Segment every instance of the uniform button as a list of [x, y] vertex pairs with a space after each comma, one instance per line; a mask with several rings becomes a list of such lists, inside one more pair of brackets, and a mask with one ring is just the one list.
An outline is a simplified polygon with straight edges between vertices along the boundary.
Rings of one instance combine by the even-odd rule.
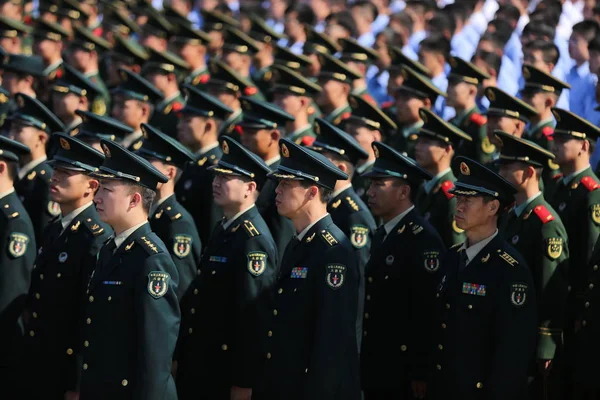
[[283, 293], [283, 289], [281, 288], [278, 289], [278, 294], [282, 294]]
[[593, 289], [594, 288], [594, 284], [590, 284], [589, 287], [589, 289]]
[[33, 312], [33, 314], [32, 314], [34, 319], [38, 318], [38, 316], [37, 312]]
[[599, 269], [598, 265], [594, 265], [593, 267], [593, 271], [598, 271], [598, 267]]
[[70, 348], [68, 348], [66, 352], [68, 355], [72, 355], [73, 354], [73, 350]]
[[189, 334], [192, 334], [193, 330], [193, 328], [189, 328], [188, 331]]
[[62, 274], [61, 276], [61, 273], [57, 273], [57, 278], [61, 278]]
[[40, 297], [41, 297], [39, 293], [36, 293], [35, 296], [36, 299], [40, 299]]
[[128, 384], [128, 380], [125, 379], [121, 381], [122, 385], [123, 386], [127, 386]]
[[35, 331], [31, 330], [29, 333], [30, 336], [33, 337], [35, 336]]
[[195, 314], [195, 308], [191, 308], [190, 311], [191, 314]]
[[590, 303], [589, 302], [585, 302], [584, 306], [585, 308], [589, 308], [590, 307]]
[[407, 346], [405, 345], [401, 345], [400, 349], [401, 349], [402, 352], [405, 352], [407, 350]]
[[439, 298], [440, 296], [440, 294], [438, 293], [436, 293], [436, 298]]
[[585, 320], [582, 321], [582, 326], [586, 327], [585, 326], [587, 325], [587, 321]]
[[372, 283], [373, 282], [373, 278], [371, 277], [369, 277], [368, 280], [369, 283]]
[[273, 310], [273, 315], [276, 316], [278, 315], [278, 310], [276, 309]]
[[387, 275], [383, 278], [386, 280], [390, 277]]
[[197, 271], [197, 275], [200, 275], [201, 274], [201, 270], [199, 268]]
[[443, 345], [439, 344], [438, 347], [439, 350], [443, 350]]
[[308, 373], [308, 368], [306, 368], [305, 371], [305, 373]]
[[210, 273], [213, 275], [217, 274], [216, 273], [216, 270], [214, 270]]
[[363, 333], [363, 337], [366, 337], [367, 335], [367, 331], [364, 331]]
[[481, 382], [477, 382], [476, 387], [479, 389], [483, 388], [483, 383]]
[[193, 295], [197, 295], [198, 293], [198, 289], [194, 289], [193, 293], [195, 294]]
[[107, 300], [110, 302], [112, 300], [112, 296], [108, 296]]
[[84, 343], [85, 348], [86, 347], [89, 347], [89, 341], [86, 340]]
[[39, 275], [41, 281], [42, 280], [44, 279], [44, 275], [42, 274]]
[[569, 284], [567, 288], [568, 292], [572, 291], [571, 290], [571, 286]]
[[371, 296], [369, 295], [367, 295], [366, 298], [366, 300], [371, 300]]
[[87, 318], [86, 321], [86, 322], [88, 325], [91, 324], [91, 318]]
[[468, 309], [472, 309], [473, 307], [470, 303], [468, 306]]
[[436, 364], [436, 368], [439, 370], [443, 369], [442, 368], [442, 366], [438, 364], [437, 366]]
[[85, 363], [83, 365], [83, 370], [87, 370], [88, 369], [88, 365], [89, 364]]
[[268, 337], [272, 337], [273, 333], [272, 331], [268, 331], [267, 335]]
[[93, 296], [89, 296], [89, 301], [90, 303], [94, 301], [94, 297]]
[[223, 351], [227, 351], [228, 350], [228, 346], [225, 344], [224, 343], [221, 347], [221, 348]]
[[447, 304], [445, 305], [447, 309], [451, 309], [449, 308], [451, 307], [449, 303], [445, 303]]
[[369, 314], [367, 313], [365, 313], [364, 317], [365, 319], [369, 319]]
[[266, 354], [266, 358], [269, 359], [273, 358], [272, 357], [271, 353], [270, 352]]
[[441, 324], [442, 329], [446, 329], [447, 325], [444, 323]]

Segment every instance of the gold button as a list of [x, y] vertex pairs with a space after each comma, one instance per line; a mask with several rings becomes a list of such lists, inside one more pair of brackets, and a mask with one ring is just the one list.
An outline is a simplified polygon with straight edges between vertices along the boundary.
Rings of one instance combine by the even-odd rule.
[[367, 313], [365, 313], [364, 317], [365, 319], [369, 319], [369, 314]]
[[227, 351], [228, 350], [228, 346], [225, 344], [224, 343], [221, 347], [221, 348], [223, 351]]
[[445, 305], [447, 309], [451, 309], [449, 308], [451, 307], [449, 303], [445, 303], [447, 304]]
[[373, 282], [373, 278], [371, 277], [369, 277], [368, 280], [369, 283], [372, 283]]
[[442, 329], [446, 329], [447, 325], [444, 323], [441, 324]]
[[569, 284], [567, 288], [568, 292], [572, 291], [571, 290], [571, 286]]
[[589, 287], [589, 289], [593, 289], [594, 288], [594, 284], [590, 284]]
[[61, 278], [62, 274], [61, 276], [61, 273], [57, 273], [57, 278]]
[[197, 275], [200, 275], [201, 274], [201, 270], [199, 268], [197, 271]]
[[477, 382], [476, 387], [479, 389], [483, 388], [483, 383], [479, 382]]
[[472, 309], [473, 307], [470, 303], [468, 306], [468, 309]]
[[66, 352], [68, 355], [72, 355], [73, 354], [73, 350], [70, 348], [68, 348]]
[[83, 365], [83, 370], [87, 370], [88, 369], [88, 365], [89, 364], [85, 363]]
[[33, 337], [35, 336], [35, 331], [31, 330], [29, 333], [30, 336]]
[[88, 325], [91, 324], [91, 318], [87, 318], [86, 322]]
[[41, 297], [39, 293], [36, 293], [35, 296], [36, 299], [40, 299], [40, 297]]
[[407, 346], [405, 345], [401, 345], [400, 349], [401, 349], [402, 352], [405, 352], [407, 350]]
[[37, 312], [33, 312], [33, 314], [32, 314], [34, 319], [38, 318], [38, 316]]
[[125, 379], [121, 381], [122, 385], [122, 386], [126, 386], [128, 385], [128, 381]]
[[364, 331], [363, 333], [363, 337], [366, 337], [367, 335], [367, 331]]
[[308, 373], [308, 368], [306, 368], [305, 371], [305, 373]]
[[371, 296], [369, 295], [367, 295], [366, 298], [366, 300], [371, 300]]
[[278, 289], [278, 294], [282, 294], [283, 293], [283, 289], [281, 288]]
[[582, 322], [582, 326], [584, 326], [584, 328], [587, 324], [586, 320], [583, 320]]
[[94, 301], [94, 297], [93, 296], [89, 296], [89, 301], [90, 303]]
[[438, 347], [439, 350], [443, 350], [443, 345], [439, 344]]
[[386, 280], [390, 277], [387, 275], [383, 278]]
[[593, 268], [594, 271], [598, 271], [598, 267], [599, 269], [598, 265], [594, 265]]
[[442, 366], [438, 364], [437, 366], [436, 364], [436, 368], [439, 370], [443, 369], [442, 368]]
[[273, 310], [273, 315], [276, 316], [278, 315], [278, 310], [276, 309]]
[[216, 270], [214, 270], [210, 273], [213, 275], [217, 274], [216, 273]]
[[436, 293], [436, 298], [439, 298], [440, 296], [440, 294], [438, 293]]
[[198, 289], [194, 289], [193, 293], [195, 294], [193, 295], [197, 295], [198, 293]]
[[41, 281], [42, 280], [44, 279], [44, 275], [42, 274], [39, 275]]
[[590, 307], [590, 303], [589, 302], [585, 302], [584, 306], [585, 308], [589, 308]]
[[112, 300], [112, 296], [108, 296], [108, 299], [106, 299], [110, 302]]
[[86, 340], [84, 343], [85, 348], [86, 347], [89, 347], [89, 341]]
[[267, 353], [266, 356], [267, 359], [271, 359], [272, 356], [271, 353]]
[[272, 331], [268, 331], [267, 335], [269, 336], [267, 337], [272, 337], [273, 333]]
[[193, 328], [189, 328], [188, 331], [189, 334], [192, 334], [193, 330]]
[[193, 308], [190, 310], [191, 314], [195, 314], [195, 308]]

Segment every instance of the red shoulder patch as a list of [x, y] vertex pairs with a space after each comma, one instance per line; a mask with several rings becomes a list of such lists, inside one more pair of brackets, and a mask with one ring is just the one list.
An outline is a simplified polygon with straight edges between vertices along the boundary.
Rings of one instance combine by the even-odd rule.
[[315, 139], [314, 137], [310, 136], [307, 135], [307, 136], [302, 137], [301, 142], [302, 145], [305, 146], [310, 146], [314, 143]]
[[539, 205], [539, 206], [534, 207], [534, 212], [539, 218], [542, 222], [544, 224], [554, 220], [555, 219], [554, 217], [547, 208], [543, 205]]
[[449, 180], [445, 181], [441, 184], [441, 188], [448, 200], [454, 197], [454, 195], [453, 194], [449, 192], [453, 187], [454, 189], [454, 184], [452, 181]]
[[234, 127], [234, 131], [240, 136], [244, 135], [243, 134], [243, 129], [241, 125], [237, 125]]
[[23, 21], [26, 25], [31, 25], [33, 21], [33, 18], [31, 14], [24, 16]]
[[200, 77], [199, 82], [203, 84], [205, 84], [209, 81], [210, 77], [210, 75], [208, 74], [202, 74]]
[[552, 141], [553, 139], [554, 130], [552, 127], [548, 126], [547, 126], [542, 129], [542, 133], [546, 138], [548, 141]]
[[178, 102], [174, 102], [172, 106], [172, 111], [177, 112], [183, 109], [184, 107], [184, 105], [182, 103]]
[[600, 185], [591, 177], [590, 176], [586, 176], [581, 179], [581, 182], [590, 192], [597, 189]]
[[365, 101], [366, 101], [374, 105], [377, 105], [377, 103], [372, 96], [367, 93], [366, 93], [361, 96]]
[[477, 125], [481, 126], [487, 123], [487, 118], [484, 116], [478, 113], [472, 113], [469, 120]]
[[552, 179], [553, 179], [557, 180], [563, 177], [563, 174], [561, 173], [559, 173], [555, 175]]
[[94, 36], [101, 37], [103, 33], [103, 28], [101, 27], [96, 27], [92, 32]]
[[244, 94], [247, 96], [251, 96], [257, 93], [258, 93], [258, 89], [256, 87], [250, 86], [252, 87], [246, 87], [244, 90]]
[[350, 118], [351, 114], [351, 112], [346, 112], [341, 115], [341, 119], [344, 120]]
[[391, 100], [389, 101], [383, 102], [381, 106], [382, 109], [390, 108], [395, 105], [395, 101]]

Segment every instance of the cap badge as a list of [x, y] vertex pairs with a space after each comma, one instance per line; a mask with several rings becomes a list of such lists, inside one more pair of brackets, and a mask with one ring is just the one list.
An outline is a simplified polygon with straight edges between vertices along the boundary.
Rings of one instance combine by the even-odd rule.
[[423, 111], [422, 110], [419, 112], [421, 119], [422, 119], [424, 123], [428, 123], [427, 116], [427, 114]]
[[492, 102], [494, 102], [496, 100], [495, 95], [493, 91], [494, 90], [488, 89], [486, 92], [486, 97]]
[[66, 150], [70, 150], [70, 146], [69, 142], [65, 139], [64, 138], [60, 138], [60, 144], [62, 148]]
[[286, 145], [284, 144], [282, 144], [281, 152], [282, 152], [283, 157], [288, 158], [290, 157], [290, 154], [288, 149]]
[[377, 159], [378, 158], [380, 157], [379, 150], [377, 147], [374, 147], [374, 153]]
[[23, 96], [17, 96], [17, 103], [19, 107], [24, 107], [24, 100]]
[[107, 145], [103, 143], [101, 146], [107, 158], [111, 158], [111, 154], [109, 149]]
[[523, 70], [523, 77], [526, 79], [530, 79], [531, 75], [530, 71], [528, 67], [524, 67]]
[[227, 142], [225, 141], [223, 141], [222, 145], [222, 149], [224, 154], [229, 154], [229, 147]]
[[460, 170], [461, 174], [466, 175], [466, 176], [470, 175], [470, 169], [466, 163], [465, 162], [461, 162], [460, 166]]
[[356, 98], [352, 97], [349, 98], [349, 103], [351, 107], [351, 108], [355, 109], [358, 108], [358, 104]]
[[317, 122], [315, 122], [314, 125], [314, 130], [317, 135], [320, 135], [321, 133], [320, 124]]

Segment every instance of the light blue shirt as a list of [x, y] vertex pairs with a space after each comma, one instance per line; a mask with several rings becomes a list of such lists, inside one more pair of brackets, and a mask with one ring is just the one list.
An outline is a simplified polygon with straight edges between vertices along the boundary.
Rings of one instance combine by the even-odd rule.
[[369, 48], [373, 47], [373, 46], [375, 42], [375, 36], [373, 32], [366, 32], [357, 38], [357, 43], [365, 47]]
[[511, 59], [516, 66], [520, 66], [522, 63], [523, 54], [522, 49], [522, 45], [520, 40], [520, 36], [515, 31], [513, 33], [505, 46], [504, 51], [506, 56]]
[[[452, 118], [455, 114], [454, 109], [446, 105], [447, 101], [445, 97], [439, 95], [436, 100], [432, 111], [445, 120]], [[446, 93], [448, 86], [448, 81], [446, 73], [441, 73], [435, 77], [431, 81], [436, 87]]]
[[476, 50], [476, 45], [477, 41], [473, 42], [469, 37], [467, 32], [463, 29], [462, 31], [457, 33], [452, 37], [451, 42], [451, 54], [464, 60], [470, 61]]
[[501, 66], [497, 80], [498, 82], [498, 88], [499, 88], [509, 94], [509, 95], [514, 96], [518, 93], [519, 89], [519, 78], [521, 75], [521, 71], [517, 70], [516, 66], [514, 64], [511, 59], [505, 55], [502, 57]]
[[371, 25], [372, 32], [376, 35], [383, 31], [388, 25], [389, 23], [390, 18], [388, 15], [384, 14], [380, 14]]
[[413, 33], [410, 37], [408, 41], [408, 45], [410, 46], [414, 53], [418, 53], [420, 45], [420, 42], [427, 37], [427, 32], [425, 31], [418, 31]]
[[570, 111], [586, 119], [595, 124], [600, 123], [600, 113], [594, 110], [597, 105], [595, 97], [595, 87], [597, 80], [596, 75], [589, 72], [589, 63], [586, 62], [578, 67], [573, 67], [567, 76], [567, 81], [571, 86], [569, 97], [569, 101]]

